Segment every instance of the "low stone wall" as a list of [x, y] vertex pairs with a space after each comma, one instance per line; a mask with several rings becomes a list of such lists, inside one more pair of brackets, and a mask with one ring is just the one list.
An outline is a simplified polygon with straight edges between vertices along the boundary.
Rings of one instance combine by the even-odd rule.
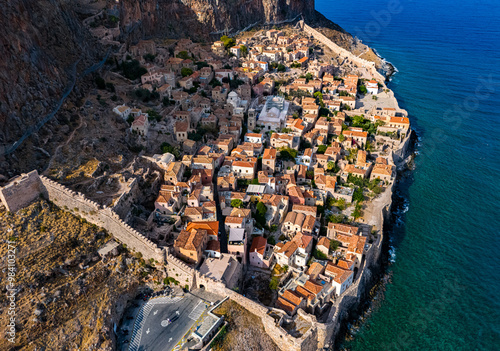
[[114, 238], [126, 245], [130, 249], [141, 253], [145, 259], [154, 259], [161, 263], [165, 262], [165, 252], [150, 240], [121, 220], [119, 216], [111, 208], [101, 208], [99, 204], [86, 198], [83, 194], [75, 192], [43, 176], [40, 176], [42, 187], [41, 192], [45, 197], [66, 210], [85, 219], [89, 222], [102, 227], [112, 234]]

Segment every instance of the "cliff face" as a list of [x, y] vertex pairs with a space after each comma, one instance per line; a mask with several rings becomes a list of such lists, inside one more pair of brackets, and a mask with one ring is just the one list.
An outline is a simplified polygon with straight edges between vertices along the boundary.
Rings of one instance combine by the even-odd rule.
[[72, 77], [71, 66], [80, 59], [79, 69], [92, 61], [96, 48], [88, 32], [84, 30], [79, 20], [72, 10], [70, 2], [63, 0], [10, 0], [0, 2], [0, 47], [2, 47], [2, 60], [0, 60], [0, 156], [5, 147], [19, 139], [29, 127], [34, 125], [47, 114], [61, 97]]
[[121, 27], [123, 32], [129, 34], [134, 38], [163, 35], [174, 37], [188, 36], [192, 37], [207, 38], [210, 33], [228, 29], [238, 30], [256, 22], [260, 24], [278, 22], [296, 17], [301, 14], [307, 18], [314, 16], [314, 0], [122, 0], [120, 6]]

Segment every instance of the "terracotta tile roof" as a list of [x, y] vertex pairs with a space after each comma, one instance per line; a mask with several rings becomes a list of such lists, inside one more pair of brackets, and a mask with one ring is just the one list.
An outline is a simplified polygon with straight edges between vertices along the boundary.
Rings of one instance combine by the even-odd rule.
[[293, 207], [293, 211], [316, 216], [317, 212], [317, 208], [316, 206], [312, 206], [298, 205], [294, 204]]
[[328, 250], [330, 246], [330, 239], [329, 239], [326, 237], [321, 237], [318, 242], [317, 245], [318, 246], [323, 246], [327, 248]]
[[220, 242], [216, 240], [211, 240], [207, 242], [206, 250], [214, 251], [219, 252], [220, 252]]
[[359, 229], [358, 227], [352, 226], [347, 224], [335, 223], [329, 222], [328, 225], [328, 230], [332, 229], [338, 232], [350, 235], [354, 235], [358, 233]]
[[353, 264], [354, 266], [354, 261], [349, 260], [339, 259], [337, 263], [337, 265], [341, 268], [349, 270], [352, 270]]
[[289, 290], [285, 290], [282, 296], [282, 297], [290, 302], [295, 305], [298, 306], [300, 305], [302, 301], [302, 297], [293, 291], [288, 289]]
[[250, 209], [238, 208], [233, 208], [230, 214], [230, 216], [239, 217], [239, 216], [244, 217], [250, 217], [251, 215], [251, 211]]
[[[312, 293], [305, 289], [301, 286], [297, 286], [295, 291], [298, 295], [307, 300], [310, 301], [314, 299], [315, 295], [312, 294]], [[309, 274], [308, 272], [307, 274]]]
[[345, 135], [345, 137], [358, 137], [367, 138], [368, 133], [366, 132], [353, 131], [349, 130], [345, 130], [341, 133]]
[[179, 132], [187, 132], [188, 128], [189, 128], [189, 124], [187, 122], [181, 121], [183, 122], [176, 122], [174, 128], [176, 133]]
[[242, 224], [244, 220], [244, 217], [235, 217], [229, 216], [225, 218], [225, 223], [238, 224]]
[[257, 251], [259, 254], [264, 255], [267, 243], [267, 239], [261, 236], [257, 236], [253, 238], [252, 244], [249, 252], [253, 252]]
[[277, 306], [278, 307], [292, 314], [296, 307], [296, 305], [295, 305], [290, 302], [286, 300], [281, 297], [278, 297], [276, 304]]
[[193, 229], [203, 229], [207, 230], [209, 235], [213, 235], [217, 236], [218, 234], [219, 226], [219, 222], [217, 221], [205, 221], [203, 222], [190, 222], [187, 227], [185, 231], [189, 231]]
[[196, 251], [201, 245], [207, 235], [207, 230], [201, 229], [194, 229], [190, 230], [183, 230], [175, 241], [174, 243], [174, 247], [178, 247], [187, 250]]
[[322, 291], [323, 287], [319, 284], [316, 283], [311, 280], [309, 280], [304, 284], [304, 288], [315, 296]]
[[394, 168], [394, 166], [381, 164], [375, 164], [375, 165], [372, 170], [372, 174], [374, 174], [387, 175], [392, 176]]
[[184, 213], [185, 216], [195, 216], [202, 215], [203, 213], [203, 208], [201, 207], [186, 207]]
[[298, 233], [293, 239], [292, 241], [296, 243], [297, 246], [303, 249], [305, 249], [308, 247], [312, 240], [313, 239], [311, 235], [307, 235], [300, 233]]
[[389, 122], [390, 123], [402, 124], [406, 124], [409, 125], [410, 123], [408, 118], [404, 117], [390, 117]]
[[234, 167], [251, 168], [253, 169], [254, 168], [254, 164], [250, 162], [242, 161], [234, 161], [232, 165]]
[[341, 284], [347, 280], [353, 273], [352, 271], [340, 267], [329, 263], [325, 269], [325, 275], [328, 275], [332, 277], [334, 281], [338, 283], [339, 284]]
[[303, 223], [303, 230], [306, 230], [311, 232], [314, 228], [316, 221], [316, 217], [311, 215], [306, 215], [305, 219]]
[[279, 249], [278, 252], [283, 253], [286, 257], [290, 258], [296, 251], [298, 249], [297, 245], [294, 241], [290, 241], [285, 243], [284, 244], [281, 248], [277, 245]]
[[306, 270], [306, 274], [314, 277], [315, 278], [320, 274], [322, 274], [324, 270], [324, 266], [322, 265], [318, 262], [313, 262], [309, 267], [307, 271]]

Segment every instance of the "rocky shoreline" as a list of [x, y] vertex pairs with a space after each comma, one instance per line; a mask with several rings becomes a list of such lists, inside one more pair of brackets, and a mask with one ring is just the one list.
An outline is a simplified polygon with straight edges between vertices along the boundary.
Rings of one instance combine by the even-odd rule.
[[383, 227], [381, 232], [382, 240], [380, 251], [376, 260], [368, 268], [370, 272], [369, 278], [364, 281], [364, 285], [361, 290], [356, 303], [351, 303], [345, 311], [339, 327], [334, 334], [332, 340], [334, 345], [328, 349], [334, 351], [343, 350], [342, 346], [344, 342], [352, 338], [352, 330], [351, 326], [355, 325], [355, 330], [359, 329], [360, 325], [365, 322], [367, 317], [373, 310], [373, 303], [375, 298], [379, 299], [383, 294], [386, 284], [390, 282], [390, 277], [388, 274], [388, 268], [390, 264], [390, 247], [389, 234], [394, 223], [393, 219], [396, 211], [394, 204], [397, 200], [395, 198], [401, 179], [409, 168], [407, 168], [407, 160], [412, 156], [416, 140], [415, 132], [412, 130], [399, 150], [403, 151], [401, 156], [403, 156], [397, 164], [397, 176], [392, 188], [390, 189], [391, 193], [390, 201], [381, 213], [383, 223]]

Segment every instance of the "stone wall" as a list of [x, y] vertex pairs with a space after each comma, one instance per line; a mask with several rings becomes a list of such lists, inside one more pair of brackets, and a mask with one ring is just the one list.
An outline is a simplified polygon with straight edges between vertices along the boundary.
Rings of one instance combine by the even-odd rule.
[[377, 71], [376, 67], [374, 62], [363, 59], [357, 56], [345, 49], [337, 45], [324, 35], [303, 22], [304, 21], [299, 21], [300, 25], [305, 32], [310, 34], [317, 40], [327, 47], [342, 58], [347, 59], [355, 63], [359, 67], [364, 67], [368, 69], [372, 75], [372, 77], [378, 81], [383, 84], [385, 81], [385, 77]]
[[188, 286], [189, 289], [197, 288], [196, 282], [196, 273], [200, 274], [193, 268], [189, 266], [184, 262], [177, 258], [172, 254], [165, 247], [165, 253], [167, 268], [166, 266], [167, 275], [179, 281], [179, 285], [182, 287]]
[[411, 139], [412, 138], [413, 130], [409, 130], [411, 131], [406, 135], [404, 140], [401, 142], [400, 146], [397, 150], [393, 150], [392, 153], [392, 158], [395, 165], [399, 167], [403, 164], [406, 158]]
[[23, 174], [13, 179], [4, 187], [0, 188], [0, 199], [8, 211], [15, 212], [28, 205], [36, 199], [38, 198], [41, 192], [40, 181], [37, 171], [35, 170], [25, 174]]
[[165, 254], [163, 250], [143, 235], [121, 220], [119, 216], [111, 208], [101, 208], [99, 204], [85, 198], [83, 194], [75, 192], [43, 176], [39, 176], [43, 186], [41, 191], [47, 199], [53, 201], [56, 205], [85, 219], [89, 222], [102, 227], [112, 234], [114, 238], [126, 245], [131, 250], [136, 251], [141, 253], [145, 259], [154, 259], [161, 263], [165, 263]]

